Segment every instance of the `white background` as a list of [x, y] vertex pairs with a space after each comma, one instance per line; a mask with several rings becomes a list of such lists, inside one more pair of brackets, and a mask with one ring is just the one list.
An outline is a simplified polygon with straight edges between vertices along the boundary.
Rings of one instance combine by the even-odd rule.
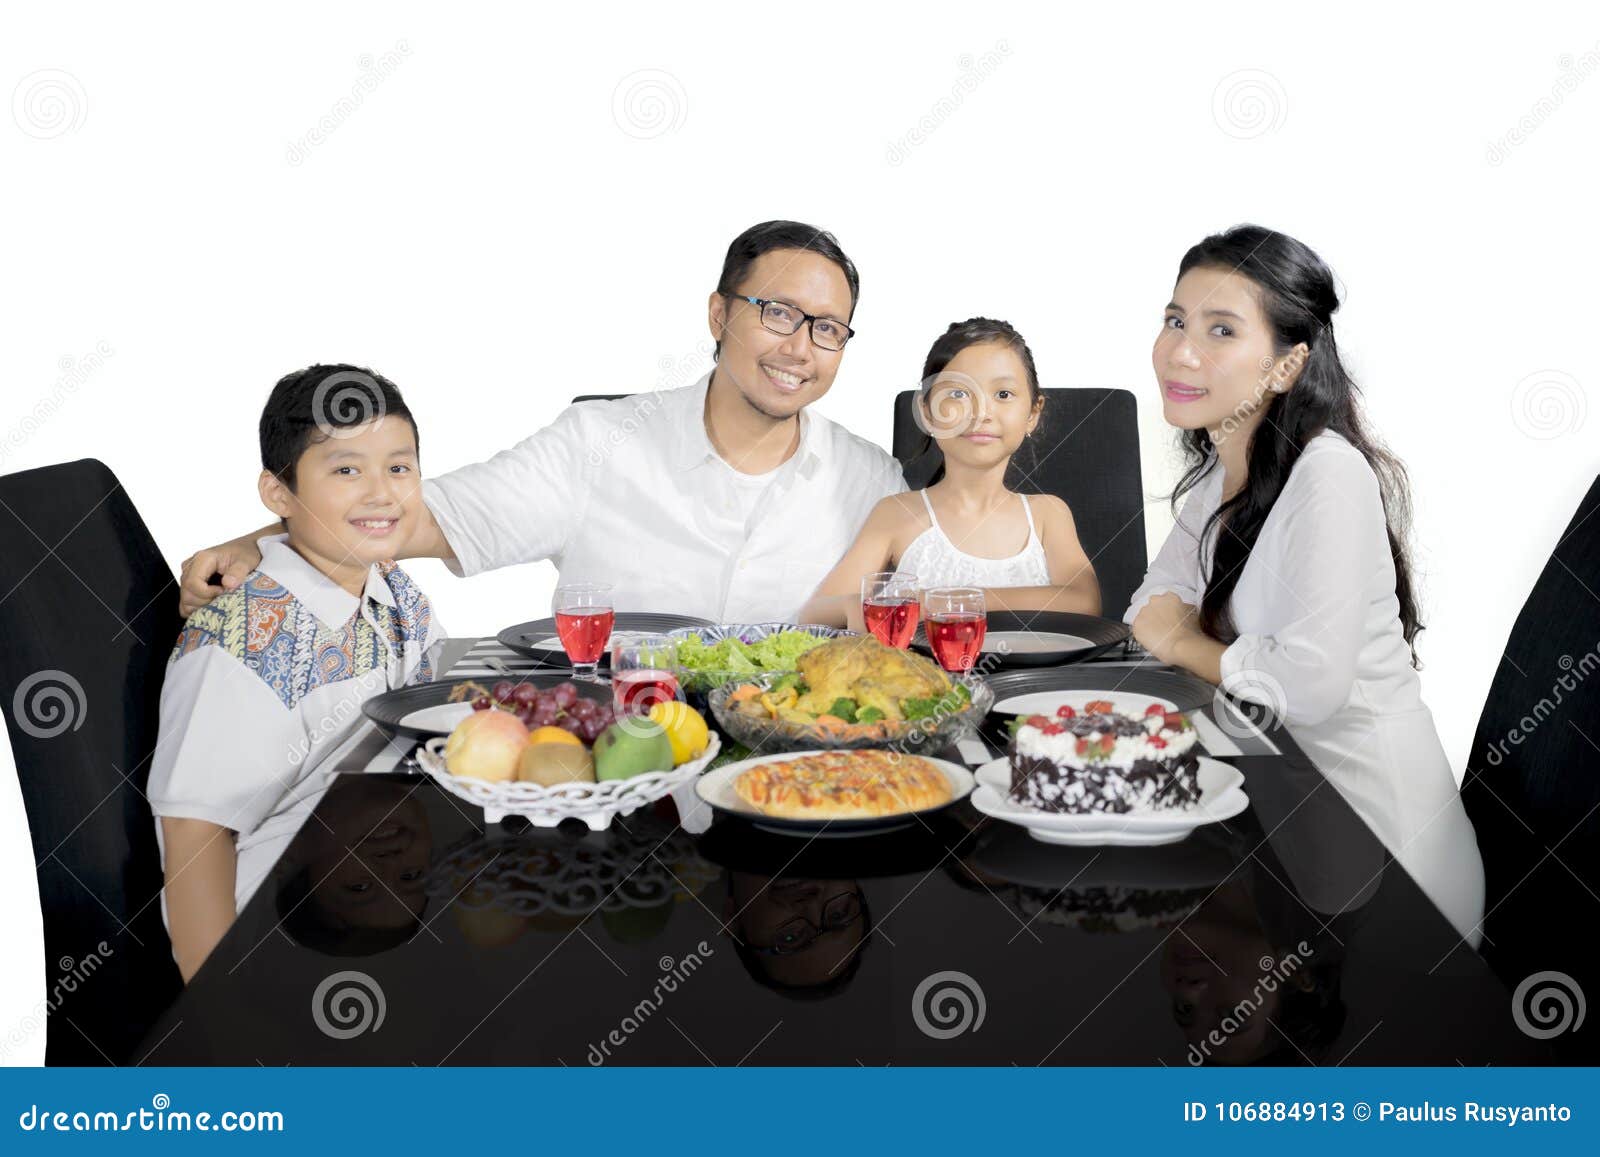
[[[232, 15], [208, 6], [28, 5], [0, 21], [5, 272], [0, 281], [0, 473], [94, 455], [117, 471], [174, 567], [190, 550], [259, 525], [255, 423], [266, 392], [281, 373], [316, 360], [368, 363], [400, 384], [422, 423], [424, 469], [436, 473], [488, 455], [552, 419], [571, 395], [684, 384], [705, 368], [705, 304], [729, 239], [754, 221], [789, 216], [833, 230], [863, 271], [858, 333], [821, 411], [887, 447], [894, 392], [914, 385], [926, 348], [948, 322], [979, 313], [1010, 319], [1029, 338], [1046, 385], [1117, 385], [1139, 390], [1151, 552], [1171, 525], [1162, 500], [1176, 466], [1148, 358], [1181, 252], [1208, 232], [1249, 220], [1294, 234], [1324, 254], [1348, 294], [1336, 326], [1377, 429], [1411, 468], [1424, 614], [1424, 688], [1458, 775], [1510, 624], [1600, 462], [1600, 364], [1595, 355], [1596, 141], [1600, 139], [1600, 24], [1591, 5], [1519, 5], [1480, 23], [1459, 7], [1144, 4], [1051, 9], [967, 4], [529, 6], [283, 3]], [[32, 861], [8, 749], [0, 778], [0, 1041], [44, 999]], [[453, 633], [484, 633], [545, 612], [554, 574], [546, 563], [461, 582], [435, 564], [413, 566]], [[8, 1059], [36, 1062], [45, 1042], [37, 1032]]]

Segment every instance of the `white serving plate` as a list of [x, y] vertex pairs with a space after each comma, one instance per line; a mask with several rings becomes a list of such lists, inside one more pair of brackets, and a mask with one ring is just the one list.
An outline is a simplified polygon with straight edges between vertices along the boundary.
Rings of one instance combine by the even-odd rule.
[[952, 791], [952, 800], [934, 807], [887, 816], [856, 819], [807, 820], [767, 816], [741, 799], [733, 789], [733, 780], [745, 770], [770, 763], [778, 763], [824, 753], [813, 750], [766, 755], [726, 765], [708, 773], [697, 781], [695, 790], [700, 799], [716, 810], [737, 816], [763, 829], [790, 835], [825, 836], [857, 836], [902, 827], [924, 816], [953, 805], [968, 796], [976, 785], [972, 772], [958, 764], [925, 756], [916, 756], [934, 765], [946, 776]]
[[1206, 756], [1199, 756], [1198, 779], [1202, 797], [1193, 809], [1136, 810], [1125, 813], [1047, 813], [1009, 801], [1010, 771], [1007, 759], [996, 759], [979, 768], [976, 775], [978, 785], [972, 796], [973, 807], [984, 814], [1024, 827], [1035, 839], [1055, 844], [1135, 846], [1172, 843], [1184, 839], [1198, 827], [1232, 818], [1249, 807], [1249, 800], [1242, 788], [1243, 776], [1236, 768]]

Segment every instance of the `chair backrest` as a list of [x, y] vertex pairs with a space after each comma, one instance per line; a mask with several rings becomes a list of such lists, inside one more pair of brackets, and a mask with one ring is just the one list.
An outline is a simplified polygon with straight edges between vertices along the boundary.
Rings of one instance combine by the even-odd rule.
[[[1600, 482], [1597, 478], [1563, 534], [1515, 622], [1495, 674], [1468, 759], [1461, 797], [1475, 828], [1487, 875], [1483, 954], [1506, 985], [1514, 990], [1528, 977], [1543, 972], [1565, 973], [1592, 999], [1600, 992], [1600, 967], [1593, 962], [1592, 931], [1600, 894], [1600, 597]], [[1600, 1034], [1591, 1030], [1554, 1037], [1551, 1043], [1571, 1059], [1600, 1062]]]
[[[1052, 493], [1070, 506], [1080, 540], [1095, 568], [1102, 596], [1102, 614], [1119, 619], [1143, 579], [1147, 565], [1144, 518], [1144, 500], [1135, 396], [1131, 391], [1111, 388], [1043, 389], [1046, 401], [1042, 423], [1012, 458], [1006, 484], [1015, 491]], [[895, 397], [893, 454], [902, 464], [909, 487], [927, 486], [942, 465], [942, 453], [929, 443], [914, 417], [915, 391], [903, 391]]]
[[0, 700], [12, 746], [34, 850], [43, 921], [48, 1020], [47, 1064], [122, 1064], [181, 987], [162, 920], [159, 898], [162, 879], [151, 811], [143, 795], [156, 739], [160, 682], [179, 627], [176, 584], [155, 543], [115, 475], [99, 461], [85, 460], [0, 477]]

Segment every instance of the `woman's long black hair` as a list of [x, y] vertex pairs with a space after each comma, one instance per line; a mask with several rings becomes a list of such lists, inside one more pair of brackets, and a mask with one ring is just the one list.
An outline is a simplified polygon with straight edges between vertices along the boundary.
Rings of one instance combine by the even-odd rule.
[[[1183, 256], [1177, 278], [1198, 267], [1236, 271], [1256, 284], [1263, 313], [1273, 330], [1275, 352], [1280, 358], [1303, 341], [1310, 353], [1291, 389], [1270, 396], [1247, 448], [1247, 480], [1238, 494], [1220, 505], [1202, 528], [1201, 543], [1218, 534], [1198, 621], [1207, 635], [1230, 643], [1238, 633], [1228, 604], [1267, 517], [1310, 439], [1329, 429], [1339, 433], [1364, 456], [1378, 477], [1395, 571], [1400, 620], [1416, 666], [1415, 636], [1421, 629], [1407, 547], [1410, 518], [1409, 491], [1404, 466], [1368, 432], [1360, 411], [1359, 389], [1340, 360], [1331, 320], [1340, 303], [1331, 270], [1313, 250], [1291, 237], [1256, 225], [1241, 225], [1203, 239]], [[1207, 429], [1186, 430], [1181, 441], [1188, 466], [1172, 494], [1173, 509], [1216, 463], [1217, 450]]]

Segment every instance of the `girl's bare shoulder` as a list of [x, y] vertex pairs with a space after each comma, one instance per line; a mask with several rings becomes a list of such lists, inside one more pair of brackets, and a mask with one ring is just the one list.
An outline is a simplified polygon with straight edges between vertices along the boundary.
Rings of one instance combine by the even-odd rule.
[[870, 516], [874, 520], [881, 521], [883, 525], [896, 528], [913, 525], [926, 525], [928, 521], [921, 497], [921, 491], [904, 491], [889, 495], [880, 500], [873, 509]]
[[1040, 493], [1026, 495], [1030, 507], [1034, 513], [1041, 535], [1046, 534], [1051, 527], [1070, 529], [1074, 527], [1074, 522], [1070, 507], [1065, 501], [1056, 495]]

